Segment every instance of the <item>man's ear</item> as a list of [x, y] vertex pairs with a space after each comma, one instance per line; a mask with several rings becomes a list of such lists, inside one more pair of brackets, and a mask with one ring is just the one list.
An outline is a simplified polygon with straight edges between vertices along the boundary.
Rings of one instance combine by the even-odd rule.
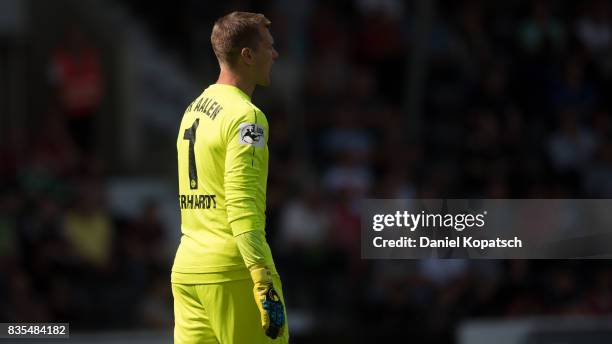
[[253, 53], [251, 49], [247, 47], [243, 48], [242, 47], [240, 54], [241, 58], [245, 63], [246, 64], [250, 66], [251, 65], [254, 63], [254, 58]]

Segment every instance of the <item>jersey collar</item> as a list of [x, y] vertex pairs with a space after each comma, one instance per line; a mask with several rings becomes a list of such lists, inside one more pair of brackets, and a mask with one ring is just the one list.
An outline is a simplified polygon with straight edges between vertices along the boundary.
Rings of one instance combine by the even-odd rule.
[[224, 89], [233, 93], [234, 93], [242, 98], [243, 98], [250, 102], [251, 98], [239, 88], [232, 85], [215, 83], [210, 86], [216, 88], [220, 89]]

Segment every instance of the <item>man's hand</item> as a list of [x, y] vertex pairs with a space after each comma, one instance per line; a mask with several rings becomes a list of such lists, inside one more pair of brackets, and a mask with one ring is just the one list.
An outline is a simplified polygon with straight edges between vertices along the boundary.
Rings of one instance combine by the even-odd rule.
[[254, 284], [253, 290], [256, 303], [260, 311], [262, 327], [268, 337], [274, 339], [281, 335], [284, 328], [285, 320], [284, 307], [280, 298], [273, 286], [271, 275], [269, 270], [264, 267], [252, 267], [251, 274]]

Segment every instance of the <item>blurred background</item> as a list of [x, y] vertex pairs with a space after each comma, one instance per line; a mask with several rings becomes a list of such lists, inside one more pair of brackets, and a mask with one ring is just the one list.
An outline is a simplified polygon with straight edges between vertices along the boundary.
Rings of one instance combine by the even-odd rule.
[[173, 323], [170, 268], [180, 235], [175, 146], [180, 118], [188, 103], [217, 78], [218, 68], [208, 39], [215, 19], [236, 9], [264, 13], [270, 20], [280, 57], [274, 66], [272, 86], [255, 90], [253, 99], [270, 121], [270, 171], [268, 185], [267, 235], [284, 284], [293, 343], [366, 343], [375, 340], [418, 343], [612, 343], [612, 264], [607, 260], [528, 261], [524, 260], [360, 260], [359, 201], [364, 198], [604, 198], [612, 197], [612, 0], [556, 1], [345, 0], [207, 1], [0, 0], [0, 322], [69, 322], [75, 337], [71, 342], [170, 342]]

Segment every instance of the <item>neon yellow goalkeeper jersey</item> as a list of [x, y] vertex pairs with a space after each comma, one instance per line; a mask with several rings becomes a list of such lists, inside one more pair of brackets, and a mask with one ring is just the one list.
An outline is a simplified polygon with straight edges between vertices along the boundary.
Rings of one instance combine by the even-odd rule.
[[[233, 276], [229, 279], [251, 278], [234, 239], [239, 234], [254, 230], [265, 231], [266, 188], [268, 171], [268, 123], [264, 114], [250, 101], [250, 97], [234, 86], [219, 84], [213, 84], [191, 103], [183, 115], [177, 140], [179, 195], [182, 235], [173, 266], [173, 280], [178, 280], [174, 275], [182, 275], [181, 281], [185, 282], [184, 274], [203, 274]], [[266, 242], [264, 247], [266, 266], [276, 272], [269, 247]]]

